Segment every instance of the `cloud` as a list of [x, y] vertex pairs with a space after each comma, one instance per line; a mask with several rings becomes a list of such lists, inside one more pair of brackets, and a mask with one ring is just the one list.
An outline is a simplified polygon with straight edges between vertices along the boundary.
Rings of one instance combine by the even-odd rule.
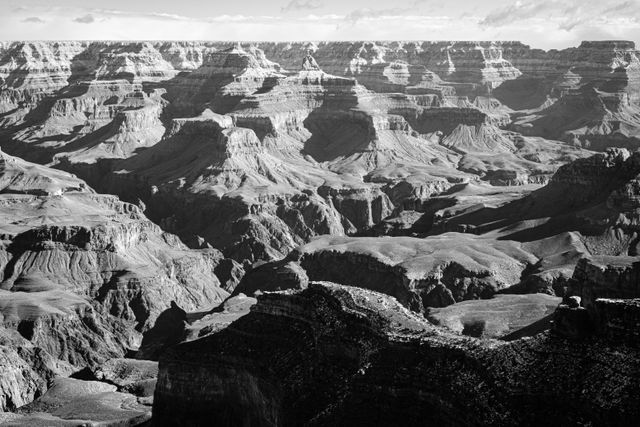
[[499, 26], [509, 24], [515, 21], [530, 18], [538, 15], [555, 7], [556, 2], [552, 0], [550, 1], [532, 1], [524, 2], [519, 0], [512, 4], [503, 8], [497, 9], [491, 12], [483, 19], [478, 23], [482, 26]]
[[78, 23], [89, 24], [95, 22], [95, 17], [91, 14], [86, 14], [86, 15], [73, 19], [73, 21]]
[[444, 6], [444, 2], [437, 0], [413, 0], [412, 4], [411, 2], [411, 7], [416, 8], [420, 8], [423, 6], [427, 6], [431, 9], [442, 9]]
[[135, 12], [113, 9], [101, 9], [95, 8], [93, 9], [89, 9], [90, 15], [94, 17], [111, 18], [126, 18], [149, 19], [168, 21], [192, 21], [203, 20], [203, 18], [193, 18], [175, 14], [154, 12]]
[[22, 20], [22, 22], [31, 23], [43, 23], [47, 22], [38, 17], [32, 16], [30, 17], [28, 17]]
[[321, 0], [291, 0], [287, 5], [281, 8], [282, 12], [286, 13], [291, 11], [308, 10], [313, 10], [321, 8], [325, 5]]
[[519, 0], [507, 6], [490, 11], [484, 18], [479, 21], [479, 25], [484, 28], [508, 26], [520, 21], [546, 20], [549, 26], [554, 25], [557, 29], [565, 31], [572, 31], [578, 27], [606, 27], [614, 25], [620, 20], [630, 20], [638, 22], [637, 16], [640, 12], [640, 2], [633, 0], [627, 0], [614, 4], [609, 0], [544, 0], [540, 1], [534, 0]]
[[623, 11], [631, 9], [632, 10], [640, 8], [640, 4], [636, 1], [624, 1], [624, 2], [611, 6], [607, 8], [603, 11], [603, 13], [607, 13]]
[[344, 16], [344, 20], [348, 21], [355, 24], [359, 21], [367, 19], [378, 18], [386, 16], [396, 16], [401, 15], [405, 13], [411, 9], [405, 8], [374, 9], [366, 8], [360, 8], [362, 9], [357, 9]]

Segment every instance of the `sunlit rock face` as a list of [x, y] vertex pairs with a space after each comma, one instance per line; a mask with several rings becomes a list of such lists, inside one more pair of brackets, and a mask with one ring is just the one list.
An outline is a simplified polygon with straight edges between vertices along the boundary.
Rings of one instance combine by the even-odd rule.
[[[39, 358], [50, 367], [44, 370], [34, 367], [39, 374], [32, 378], [33, 386], [25, 387], [23, 395], [17, 396], [12, 392], [4, 397], [4, 407], [26, 403], [26, 395], [42, 388], [42, 381], [54, 375], [101, 363], [111, 357], [121, 357], [139, 346], [143, 333], [154, 325], [156, 319], [173, 301], [190, 310], [209, 309], [223, 300], [229, 294], [221, 287], [214, 270], [222, 260], [221, 253], [212, 249], [190, 250], [175, 236], [166, 233], [146, 218], [138, 207], [121, 201], [115, 196], [97, 194], [81, 180], [67, 173], [35, 164], [1, 153], [0, 167], [0, 293], [1, 330], [27, 341], [10, 338], [24, 348], [28, 363], [36, 363]], [[29, 356], [29, 346], [33, 346], [42, 354]]]
[[503, 57], [504, 47], [511, 48], [513, 43], [495, 42], [322, 42], [320, 43], [258, 43], [259, 47], [264, 50], [266, 55], [288, 69], [293, 69], [294, 65], [305, 52], [310, 51], [322, 69], [332, 74], [358, 77], [369, 72], [370, 68], [378, 64], [403, 62], [416, 66], [421, 66], [437, 74], [444, 80], [460, 83], [459, 87], [463, 90], [490, 90], [504, 81], [516, 78], [522, 73]]
[[220, 113], [228, 113], [243, 98], [261, 89], [266, 90], [279, 78], [284, 77], [280, 74], [281, 66], [267, 59], [261, 49], [253, 48], [245, 49], [239, 45], [219, 50], [212, 49], [203, 53], [202, 63], [190, 73], [179, 76], [168, 87], [168, 94], [173, 106], [178, 110], [179, 114], [200, 112], [206, 107]]
[[67, 85], [67, 81], [72, 74], [71, 61], [74, 57], [84, 50], [87, 44], [76, 42], [58, 42], [54, 43], [42, 42], [16, 42], [5, 47], [0, 53], [0, 83], [3, 89], [0, 98], [0, 112], [7, 113], [25, 106], [35, 106], [46, 96]]
[[[31, 44], [48, 53], [59, 64], [47, 79], [54, 81], [39, 102], [22, 104], [1, 118], [4, 125], [2, 145], [6, 151], [33, 161], [49, 163], [79, 175], [100, 191], [115, 193], [132, 202], [143, 201], [152, 219], [188, 242], [206, 241], [239, 261], [275, 260], [316, 235], [368, 233], [396, 210], [419, 204], [460, 184], [479, 181], [495, 186], [544, 184], [559, 165], [582, 155], [578, 149], [503, 130], [512, 125], [513, 109], [491, 94], [522, 75], [510, 62], [509, 55], [526, 56], [532, 50], [516, 42], [403, 42], [293, 43], [89, 42], [85, 43], [8, 44], [3, 51], [4, 62], [11, 64], [21, 57], [37, 63]], [[47, 66], [18, 67], [27, 78], [46, 75]], [[209, 125], [210, 113], [225, 116]], [[216, 141], [212, 153], [204, 141]]]

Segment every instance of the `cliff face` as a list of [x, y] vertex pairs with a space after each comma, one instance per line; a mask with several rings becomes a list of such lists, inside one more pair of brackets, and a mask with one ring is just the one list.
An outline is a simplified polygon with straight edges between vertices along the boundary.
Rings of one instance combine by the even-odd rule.
[[72, 374], [71, 366], [58, 360], [42, 349], [34, 345], [15, 331], [8, 329], [0, 328], [0, 358], [3, 368], [0, 374], [0, 411], [8, 411], [13, 410], [30, 402], [46, 391], [50, 382], [57, 376]]
[[637, 255], [636, 235], [638, 228], [637, 191], [638, 155], [623, 149], [611, 149], [606, 152], [572, 162], [559, 168], [547, 185], [522, 198], [505, 204], [496, 209], [488, 208], [437, 219], [438, 227], [445, 229], [471, 229], [478, 233], [492, 232], [507, 238], [526, 242], [557, 236], [564, 232], [577, 232], [584, 249], [595, 255]]
[[503, 43], [481, 42], [323, 42], [319, 43], [258, 43], [259, 47], [264, 50], [267, 56], [289, 69], [294, 69], [300, 55], [308, 51], [312, 52], [321, 68], [332, 74], [358, 77], [361, 73], [366, 74], [370, 66], [378, 64], [403, 62], [416, 66], [422, 66], [436, 73], [445, 80], [450, 80], [466, 84], [468, 88], [488, 90], [504, 81], [518, 77], [520, 73], [502, 54]]
[[260, 50], [255, 48], [245, 51], [241, 46], [234, 46], [219, 51], [214, 50], [204, 53], [202, 62], [193, 72], [180, 75], [168, 85], [168, 93], [173, 107], [181, 114], [190, 114], [201, 111], [205, 107], [210, 108], [219, 113], [227, 113], [243, 98], [261, 89], [265, 90], [279, 78], [285, 77], [280, 74], [281, 68], [278, 64], [268, 60]]
[[[389, 214], [391, 207], [388, 196], [375, 186], [341, 184], [337, 177], [338, 184], [322, 186], [327, 176], [321, 168], [304, 170], [305, 160], [293, 151], [296, 146], [275, 146], [269, 142], [259, 140], [253, 130], [235, 126], [236, 117], [218, 115], [208, 111], [198, 118], [174, 120], [171, 131], [163, 142], [122, 164], [123, 169], [133, 171], [135, 175], [116, 175], [104, 186], [128, 188], [127, 198], [144, 197], [148, 216], [182, 235], [199, 235], [237, 260], [273, 259], [280, 257], [297, 245], [318, 234], [341, 234], [367, 228]], [[182, 209], [186, 204], [194, 209]], [[284, 162], [293, 157], [294, 162]]]
[[422, 425], [426, 422], [454, 425], [537, 425], [541, 423], [562, 423], [590, 422], [607, 425], [630, 422], [637, 414], [637, 350], [624, 347], [608, 347], [607, 342], [576, 343], [548, 335], [506, 343], [465, 338], [445, 333], [404, 309], [394, 299], [369, 291], [324, 283], [314, 283], [305, 291], [262, 295], [251, 313], [220, 333], [175, 347], [162, 357], [152, 416], [162, 425], [233, 425], [248, 423], [255, 425], [403, 423], [409, 425]]
[[[583, 42], [579, 47], [564, 50], [559, 52], [553, 51], [531, 58], [522, 58], [523, 76], [539, 81], [538, 86], [550, 88], [548, 96], [558, 100], [555, 104], [529, 114], [525, 114], [514, 122], [514, 129], [527, 134], [534, 134], [581, 144], [597, 150], [602, 150], [610, 146], [629, 147], [637, 145], [638, 112], [640, 72], [640, 61], [638, 52], [633, 42], [611, 41], [607, 42]], [[504, 92], [508, 98], [508, 87], [504, 87]], [[524, 84], [531, 86], [530, 82]]]
[[67, 85], [68, 78], [72, 75], [71, 60], [83, 50], [85, 44], [74, 42], [61, 42], [49, 43], [45, 42], [31, 43], [22, 43], [16, 42], [6, 47], [3, 51], [0, 60], [0, 82], [3, 88], [0, 105], [0, 112], [6, 113], [20, 107], [24, 104], [35, 106], [46, 96]]
[[581, 297], [581, 306], [595, 311], [598, 298], [613, 299], [630, 299], [637, 298], [640, 293], [640, 288], [638, 284], [638, 273], [640, 266], [636, 257], [623, 257], [598, 256], [594, 257], [581, 259], [577, 265], [571, 283], [570, 292]]
[[[397, 42], [258, 44], [176, 42], [84, 43], [14, 43], [6, 46], [2, 57], [6, 67], [2, 94], [40, 94], [30, 102], [8, 103], [0, 134], [0, 144], [7, 152], [76, 173], [100, 191], [116, 194], [131, 202], [143, 201], [152, 219], [188, 242], [204, 242], [223, 250], [239, 262], [279, 258], [317, 234], [367, 233], [395, 211], [414, 206], [461, 183], [481, 180], [492, 187], [544, 183], [561, 163], [585, 155], [579, 149], [503, 130], [512, 123], [513, 110], [492, 96], [494, 91], [523, 76], [511, 63], [506, 52], [517, 52], [520, 58], [533, 51], [518, 43], [401, 43]], [[216, 140], [214, 153], [205, 144], [209, 111], [224, 116], [210, 138]], [[8, 74], [24, 76], [11, 80]], [[207, 214], [194, 217], [196, 210]]]
[[590, 256], [582, 259], [578, 262], [572, 278], [568, 283], [567, 296], [555, 314], [554, 328], [558, 333], [575, 340], [590, 339], [594, 336], [602, 337], [617, 344], [638, 348], [638, 327], [640, 316], [638, 273], [640, 265], [637, 257]]
[[166, 233], [148, 220], [136, 206], [121, 202], [114, 196], [96, 194], [82, 181], [70, 174], [29, 163], [1, 152], [0, 171], [0, 311], [0, 330], [12, 338], [7, 343], [16, 343], [18, 355], [6, 350], [7, 365], [16, 369], [25, 364], [25, 377], [10, 388], [5, 384], [1, 399], [3, 409], [20, 406], [42, 391], [51, 377], [101, 363], [108, 358], [121, 356], [139, 346], [143, 333], [153, 326], [157, 317], [174, 301], [190, 310], [209, 309], [223, 300], [229, 294], [221, 288], [215, 272], [224, 258], [214, 249], [190, 250], [175, 236]]

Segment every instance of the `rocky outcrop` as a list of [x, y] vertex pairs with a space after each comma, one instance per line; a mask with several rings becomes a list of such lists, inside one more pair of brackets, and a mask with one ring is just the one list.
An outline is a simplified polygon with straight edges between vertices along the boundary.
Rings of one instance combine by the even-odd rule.
[[580, 232], [579, 239], [589, 253], [596, 255], [635, 255], [637, 251], [635, 236], [638, 221], [635, 206], [635, 196], [638, 156], [623, 149], [611, 149], [606, 152], [572, 162], [559, 168], [548, 184], [525, 197], [500, 206], [480, 209], [472, 213], [466, 212], [461, 215], [442, 219], [440, 226], [446, 229], [464, 228], [479, 233], [495, 232], [506, 238], [522, 241], [534, 241], [559, 235], [563, 232]]
[[428, 320], [435, 324], [461, 334], [478, 338], [494, 338], [511, 339], [515, 336], [519, 337], [537, 334], [544, 330], [549, 329], [551, 318], [562, 298], [538, 293], [524, 295], [499, 295], [487, 300], [475, 300], [465, 301], [443, 308], [430, 308], [426, 316]]
[[438, 95], [442, 97], [455, 95], [455, 89], [452, 84], [442, 81], [438, 75], [421, 65], [416, 65], [410, 64], [404, 61], [389, 62], [373, 63], [362, 66], [357, 76], [357, 80], [367, 88], [376, 92], [387, 92], [396, 93], [403, 92], [416, 95], [433, 94]]
[[569, 294], [581, 296], [581, 306], [596, 312], [597, 299], [601, 298], [610, 299], [631, 299], [640, 297], [640, 284], [638, 280], [638, 274], [640, 274], [640, 259], [633, 257], [622, 257], [601, 256], [584, 258], [579, 261], [577, 265], [569, 287]]
[[[175, 304], [161, 315], [153, 328], [145, 333], [139, 350], [136, 355], [139, 359], [152, 360], [157, 360], [170, 348], [180, 343], [193, 340], [216, 333], [228, 327], [231, 323], [248, 314], [257, 301], [254, 297], [248, 297], [242, 293], [237, 292], [227, 299], [220, 305], [207, 312], [195, 312], [187, 313]], [[124, 366], [128, 366], [128, 359]]]
[[575, 339], [591, 339], [594, 335], [602, 336], [611, 341], [636, 347], [638, 342], [637, 328], [640, 317], [640, 308], [638, 302], [640, 291], [638, 280], [640, 261], [637, 257], [614, 256], [589, 256], [581, 259], [576, 266], [573, 276], [568, 283], [567, 295], [556, 313], [554, 329], [557, 333]]
[[[279, 284], [288, 288], [304, 288], [307, 280], [324, 280], [374, 290], [394, 297], [408, 309], [422, 313], [429, 307], [440, 307], [471, 299], [488, 298], [498, 291], [518, 283], [527, 265], [536, 263], [538, 259], [514, 242], [490, 240], [454, 233], [422, 239], [406, 237], [357, 238], [333, 237], [320, 237], [297, 249], [285, 261], [261, 267], [248, 273], [242, 282], [262, 284], [258, 290], [276, 290], [270, 284]], [[243, 292], [255, 292], [255, 287], [244, 287], [242, 283], [239, 288]], [[301, 267], [303, 272], [289, 277], [284, 271], [298, 271]], [[288, 277], [280, 279], [281, 273]]]
[[71, 423], [78, 424], [137, 425], [149, 421], [151, 417], [150, 407], [139, 402], [133, 395], [116, 391], [116, 387], [102, 382], [76, 380], [69, 378], [57, 378], [47, 392], [35, 401], [20, 408], [16, 416], [3, 424], [9, 426], [53, 424], [62, 425]]
[[280, 74], [281, 68], [278, 64], [270, 61], [265, 56], [259, 49], [250, 49], [246, 51], [238, 45], [223, 49], [210, 51], [205, 54], [201, 65], [192, 72], [179, 76], [168, 87], [168, 96], [174, 109], [180, 114], [194, 115], [200, 112], [205, 108], [209, 108], [219, 113], [226, 113], [232, 110], [241, 99], [257, 91], [267, 91], [280, 78], [285, 77]]
[[459, 92], [487, 91], [507, 80], [518, 78], [521, 73], [503, 55], [503, 50], [510, 47], [513, 43], [507, 42], [332, 42], [310, 43], [259, 43], [258, 47], [264, 50], [266, 55], [289, 69], [295, 69], [294, 63], [310, 50], [321, 68], [332, 74], [358, 77], [369, 72], [368, 68], [377, 64], [403, 61], [414, 66], [421, 66], [436, 73], [445, 79], [463, 83], [458, 88]]
[[0, 411], [11, 411], [28, 403], [44, 393], [53, 379], [60, 375], [70, 375], [74, 369], [69, 365], [57, 359], [42, 349], [32, 344], [17, 331], [0, 327], [0, 362], [3, 368], [0, 374]]
[[203, 43], [183, 41], [170, 41], [155, 45], [165, 61], [169, 62], [176, 70], [194, 70], [198, 68], [202, 65], [207, 54], [212, 49], [208, 43]]
[[72, 74], [71, 60], [84, 49], [85, 44], [78, 42], [56, 42], [52, 43], [44, 42], [17, 42], [10, 45], [1, 52], [0, 63], [0, 113], [10, 113], [25, 106], [36, 106], [43, 98], [67, 85], [67, 80]]
[[133, 394], [140, 397], [151, 397], [155, 388], [158, 370], [158, 366], [157, 362], [146, 360], [139, 360], [121, 358], [117, 359], [111, 359], [95, 369], [92, 373], [95, 378], [100, 381], [111, 384], [116, 386], [118, 391]]
[[392, 298], [374, 292], [324, 283], [313, 283], [304, 291], [264, 294], [251, 312], [220, 333], [175, 347], [161, 359], [153, 410], [154, 421], [164, 425], [235, 425], [245, 423], [255, 425], [328, 424], [345, 423], [362, 425], [371, 423], [421, 425], [426, 422], [453, 425], [537, 425], [541, 423], [568, 424], [583, 422], [611, 425], [630, 423], [638, 414], [638, 351], [632, 348], [613, 346], [602, 340], [579, 343], [548, 335], [505, 343], [455, 336], [436, 328], [405, 309]]

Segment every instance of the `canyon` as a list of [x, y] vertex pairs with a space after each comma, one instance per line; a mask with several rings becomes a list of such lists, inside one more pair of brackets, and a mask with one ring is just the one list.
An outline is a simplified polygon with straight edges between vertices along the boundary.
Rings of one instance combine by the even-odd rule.
[[546, 420], [559, 424], [622, 425], [638, 416], [638, 246], [640, 231], [640, 52], [630, 41], [586, 41], [570, 49], [543, 51], [518, 42], [195, 42], [19, 41], [0, 44], [0, 366], [0, 425], [92, 424], [125, 425], [348, 425], [356, 424], [537, 425]]

